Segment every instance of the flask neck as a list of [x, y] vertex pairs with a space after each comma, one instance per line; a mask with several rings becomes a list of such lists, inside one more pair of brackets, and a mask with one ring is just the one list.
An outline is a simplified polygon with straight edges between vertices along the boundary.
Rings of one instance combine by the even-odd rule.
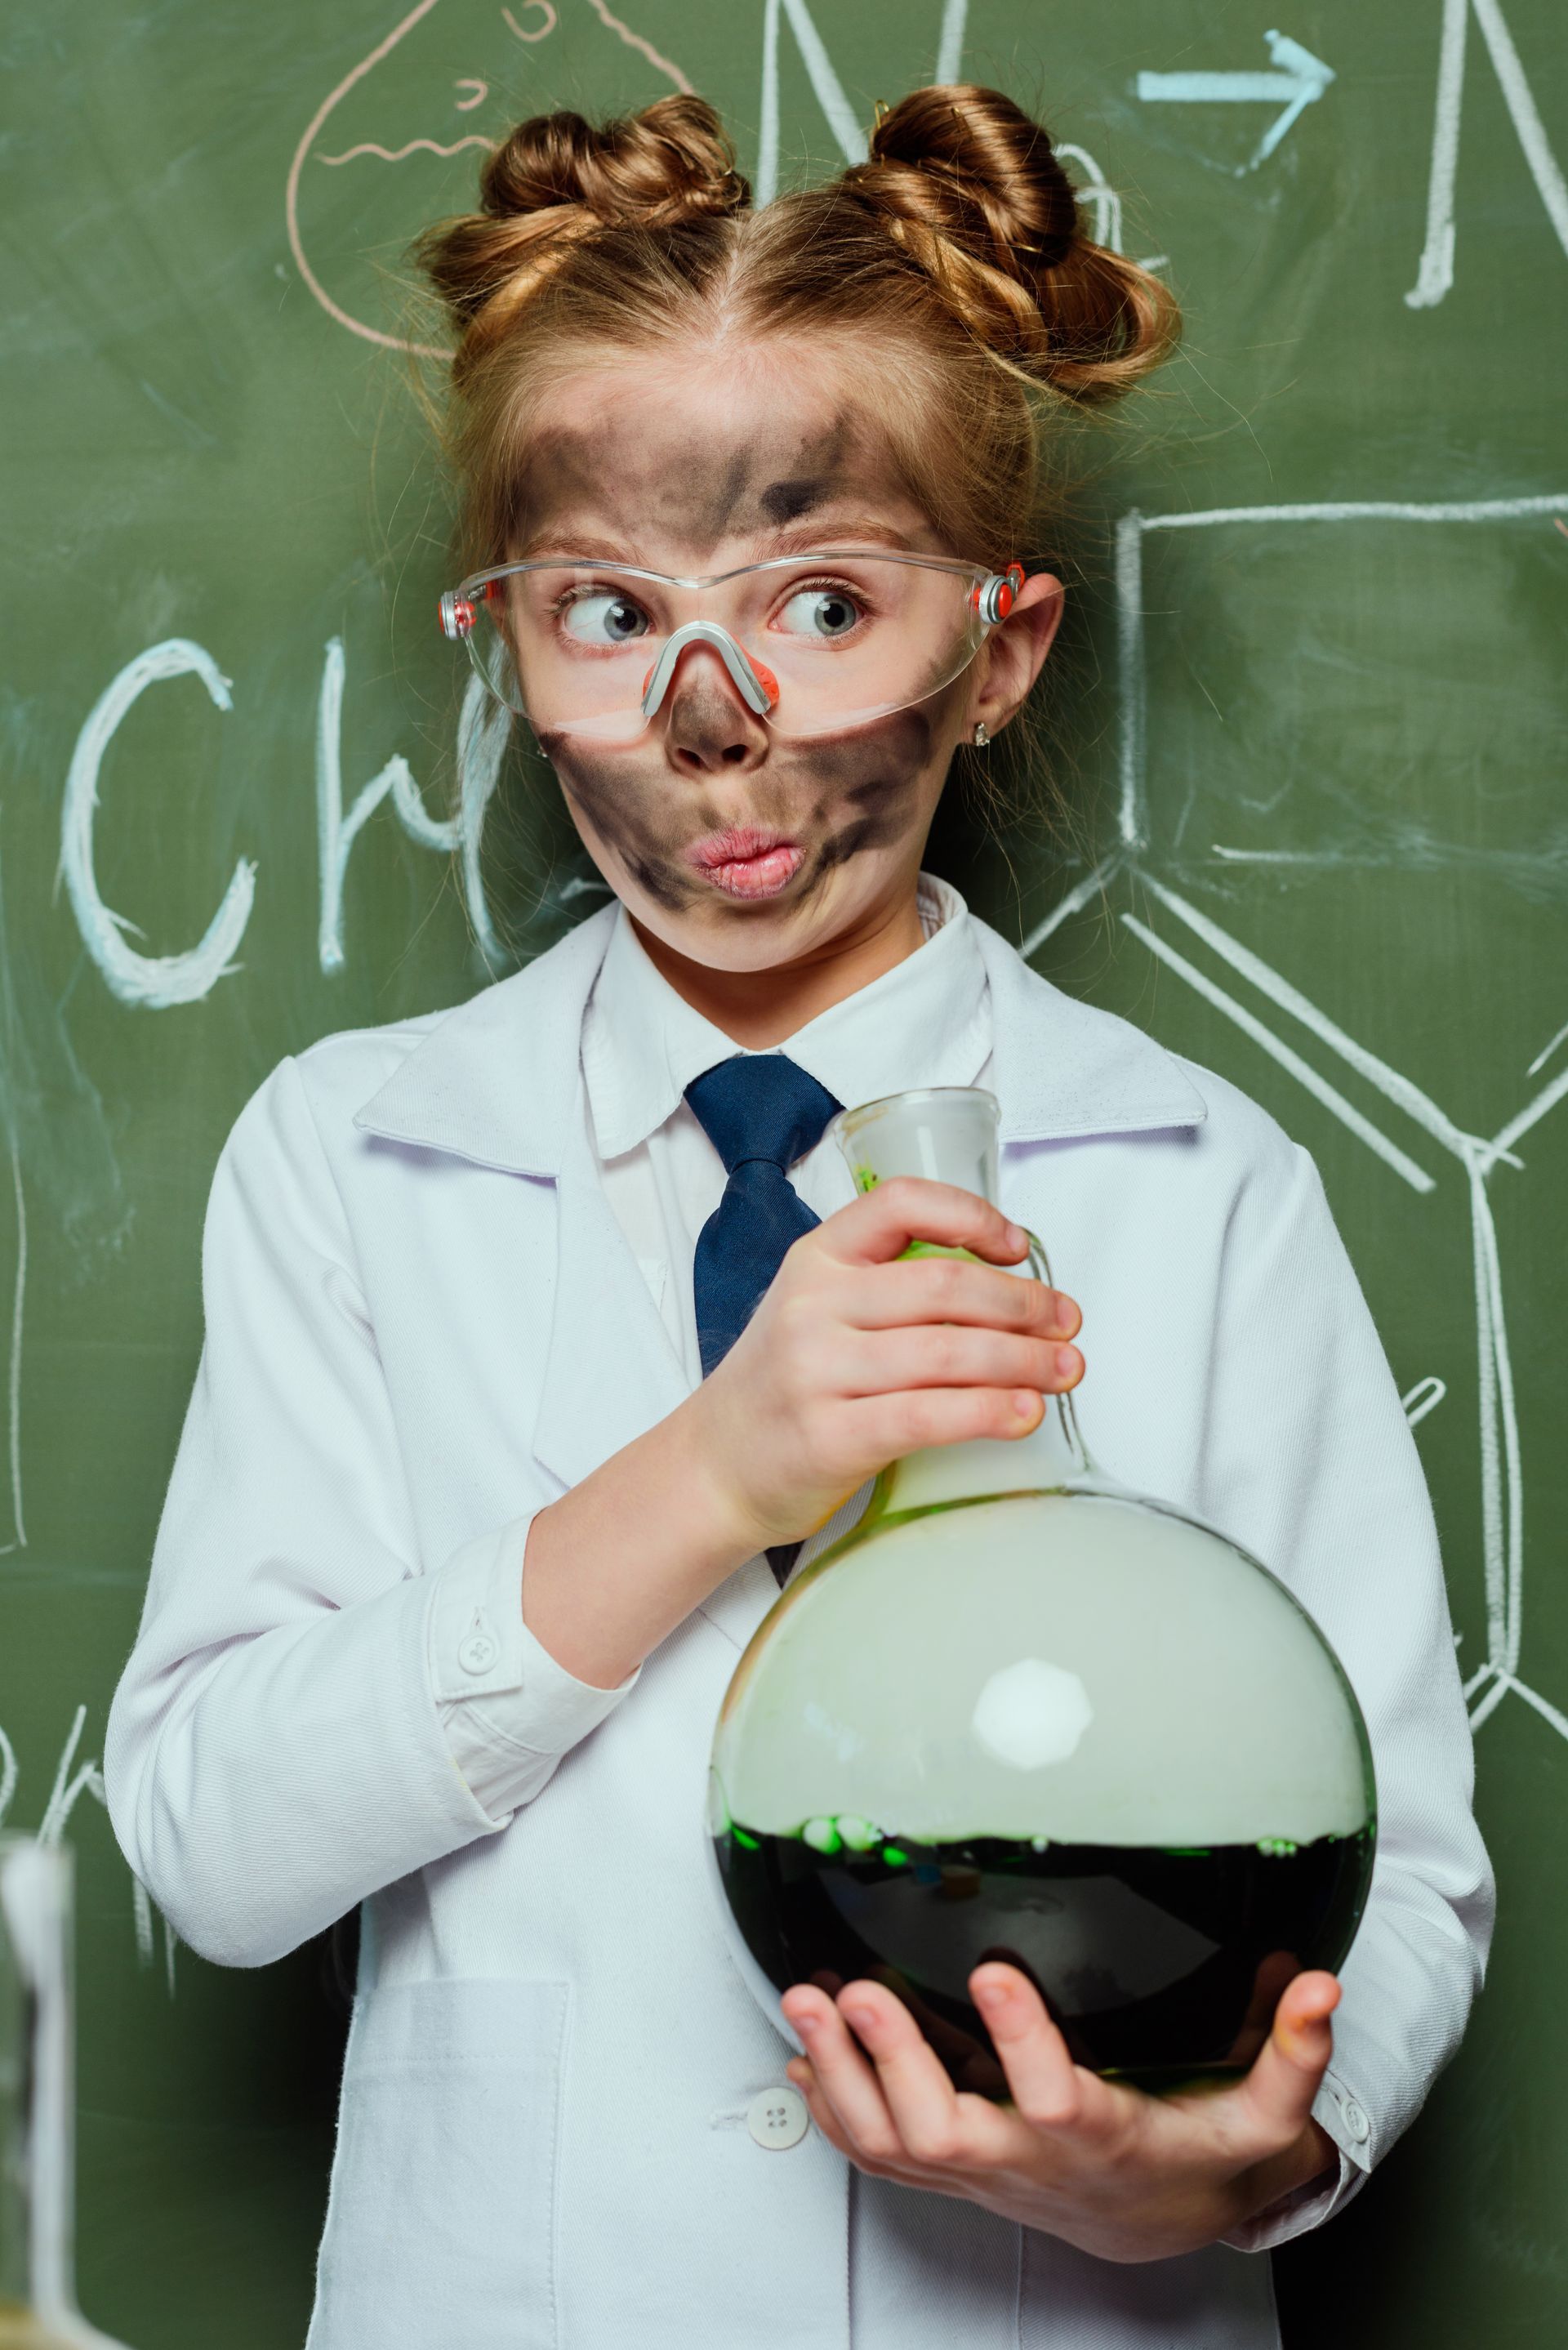
[[[901, 1175], [924, 1176], [976, 1192], [992, 1205], [999, 1204], [999, 1106], [993, 1095], [981, 1088], [938, 1087], [905, 1093], [840, 1114], [833, 1128], [859, 1190]], [[1046, 1396], [1041, 1422], [1026, 1438], [984, 1440], [919, 1451], [892, 1464], [878, 1479], [868, 1514], [882, 1515], [1012, 1492], [1054, 1490], [1100, 1476], [1082, 1440], [1070, 1395]], [[1050, 1286], [1053, 1279], [1043, 1244], [1030, 1233], [1029, 1273]], [[915, 1242], [904, 1255], [969, 1253]]]
[[0, 2306], [16, 2303], [45, 2321], [75, 2316], [72, 2247], [73, 2098], [68, 1939], [71, 1876], [69, 1853], [22, 1835], [0, 1835]]
[[1067, 1396], [1047, 1396], [1041, 1423], [1027, 1436], [1016, 1439], [985, 1440], [919, 1450], [891, 1464], [878, 1479], [870, 1509], [878, 1516], [1010, 1492], [1059, 1490], [1084, 1482], [1094, 1475], [1094, 1467], [1080, 1439]]

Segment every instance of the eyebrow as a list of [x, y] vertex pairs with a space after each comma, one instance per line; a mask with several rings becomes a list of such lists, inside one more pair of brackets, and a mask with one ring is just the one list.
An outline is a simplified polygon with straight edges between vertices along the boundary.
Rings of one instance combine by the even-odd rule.
[[909, 534], [881, 517], [862, 515], [835, 519], [830, 515], [826, 521], [820, 516], [784, 526], [771, 536], [776, 552], [783, 555], [816, 548], [849, 547], [855, 541], [865, 541], [905, 552], [914, 552]]
[[[857, 516], [804, 519], [758, 536], [756, 544], [780, 557], [798, 553], [852, 549], [857, 541], [884, 546], [891, 551], [916, 552], [909, 534], [879, 516]], [[660, 567], [646, 563], [627, 541], [617, 542], [594, 532], [576, 533], [555, 527], [531, 535], [513, 561], [582, 558], [626, 567], [654, 569]], [[759, 554], [753, 560], [769, 560], [767, 554]]]

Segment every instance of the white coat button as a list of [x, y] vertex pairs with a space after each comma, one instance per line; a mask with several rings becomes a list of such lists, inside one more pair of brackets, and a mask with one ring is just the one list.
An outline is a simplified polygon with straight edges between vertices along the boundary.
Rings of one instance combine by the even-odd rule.
[[472, 1628], [458, 1649], [458, 1659], [463, 1669], [472, 1675], [483, 1674], [493, 1665], [499, 1654], [499, 1644], [481, 1617], [476, 1616]]
[[1345, 2124], [1351, 2137], [1357, 2144], [1365, 2143], [1370, 2136], [1370, 2125], [1368, 2117], [1358, 2103], [1352, 2099], [1345, 2102], [1343, 2107]]
[[792, 2085], [784, 2085], [760, 2092], [752, 2099], [746, 2113], [747, 2126], [755, 2143], [768, 2149], [780, 2150], [793, 2147], [805, 2136], [810, 2121], [809, 2110], [803, 2096]]

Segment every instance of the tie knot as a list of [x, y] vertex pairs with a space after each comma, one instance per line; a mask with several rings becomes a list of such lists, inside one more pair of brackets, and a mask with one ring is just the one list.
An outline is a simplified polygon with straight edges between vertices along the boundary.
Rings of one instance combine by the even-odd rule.
[[684, 1095], [730, 1173], [744, 1160], [764, 1160], [784, 1170], [818, 1142], [828, 1122], [842, 1106], [814, 1077], [783, 1054], [738, 1055], [710, 1068], [687, 1086]]

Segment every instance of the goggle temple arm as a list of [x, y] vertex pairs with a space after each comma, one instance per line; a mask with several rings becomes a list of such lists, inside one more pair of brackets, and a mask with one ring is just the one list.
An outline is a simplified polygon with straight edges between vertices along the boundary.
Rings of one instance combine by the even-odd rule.
[[683, 651], [692, 644], [703, 644], [717, 652], [743, 702], [759, 717], [767, 718], [779, 702], [777, 679], [763, 664], [753, 662], [735, 639], [719, 624], [700, 619], [685, 623], [669, 637], [645, 681], [640, 704], [645, 719], [650, 720], [658, 711], [671, 682], [676, 666]]

